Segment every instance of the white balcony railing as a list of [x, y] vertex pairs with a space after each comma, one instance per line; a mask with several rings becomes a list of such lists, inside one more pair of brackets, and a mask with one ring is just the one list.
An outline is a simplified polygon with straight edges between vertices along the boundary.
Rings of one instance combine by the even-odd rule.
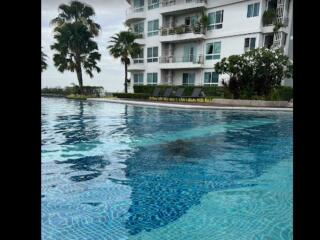
[[144, 58], [133, 58], [132, 60], [133, 64], [145, 63], [144, 62]]
[[145, 6], [141, 6], [143, 7], [139, 7], [135, 8], [131, 7], [130, 8], [126, 10], [126, 17], [127, 21], [129, 19], [135, 18], [140, 19], [145, 18], [146, 8]]
[[171, 27], [164, 27], [160, 28], [160, 35], [163, 36], [179, 34], [190, 33], [199, 34], [203, 34], [203, 28], [199, 26], [187, 26], [181, 25], [183, 26]]
[[135, 32], [133, 33], [136, 35], [136, 39], [141, 39], [145, 38], [145, 34], [142, 32], [139, 33]]
[[177, 5], [184, 4], [189, 4], [194, 3], [192, 4], [201, 3], [205, 3], [206, 5], [207, 1], [208, 0], [162, 0], [161, 2], [161, 6], [164, 7]]
[[128, 9], [127, 8], [126, 14], [128, 15], [129, 14], [136, 13], [140, 13], [145, 11], [145, 6], [140, 6], [142, 7], [135, 7], [137, 8], [131, 7]]
[[202, 55], [196, 55], [198, 56], [193, 55], [189, 55], [189, 56], [178, 57], [174, 56], [161, 56], [160, 59], [160, 63], [186, 63], [203, 64], [204, 62], [204, 56]]

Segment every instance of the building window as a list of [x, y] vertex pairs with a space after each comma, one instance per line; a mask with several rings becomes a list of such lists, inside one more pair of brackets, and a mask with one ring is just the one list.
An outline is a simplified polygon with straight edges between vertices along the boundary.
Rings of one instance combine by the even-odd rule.
[[183, 77], [182, 82], [183, 85], [191, 85], [191, 86], [195, 85], [195, 73], [183, 73]]
[[134, 81], [134, 85], [143, 85], [143, 73], [134, 73], [133, 76]]
[[256, 48], [255, 47], [256, 38], [245, 38], [244, 49], [245, 52]]
[[134, 33], [138, 34], [139, 36], [143, 36], [144, 30], [144, 22], [141, 22], [133, 25], [133, 29]]
[[141, 48], [139, 53], [133, 58], [133, 62], [134, 64], [137, 63], [143, 63], [144, 61], [144, 50], [145, 49]]
[[274, 35], [272, 34], [270, 35], [266, 35], [264, 39], [264, 47], [268, 48], [269, 49], [272, 47], [273, 43]]
[[158, 80], [158, 74], [156, 73], [147, 73], [147, 84], [150, 85], [156, 85]]
[[196, 25], [198, 21], [198, 17], [196, 16], [192, 16], [190, 17], [191, 16], [185, 18], [185, 25], [189, 27], [194, 26]]
[[133, 3], [134, 8], [134, 12], [140, 12], [144, 11], [144, 0], [134, 0]]
[[220, 59], [221, 49], [221, 42], [216, 42], [212, 43], [207, 43], [206, 46], [206, 60], [209, 60]]
[[249, 4], [247, 10], [247, 18], [259, 16], [259, 13], [260, 3], [255, 3], [253, 4]]
[[209, 23], [207, 29], [210, 30], [217, 29], [221, 29], [222, 27], [223, 19], [223, 15], [224, 11], [223, 10], [219, 10], [221, 11], [212, 12], [208, 14], [209, 19]]
[[148, 0], [148, 9], [150, 10], [155, 8], [159, 8], [159, 0]]
[[147, 62], [158, 62], [158, 47], [150, 47], [152, 48], [147, 48]]
[[183, 62], [191, 62], [196, 63], [197, 57], [196, 59], [197, 55], [197, 49], [195, 44], [188, 44], [184, 46], [184, 49]]
[[159, 20], [157, 19], [158, 20], [149, 21], [148, 24], [148, 36], [151, 36], [158, 35], [159, 31]]
[[213, 72], [205, 72], [204, 75], [204, 85], [217, 85], [218, 83], [219, 75], [217, 73]]

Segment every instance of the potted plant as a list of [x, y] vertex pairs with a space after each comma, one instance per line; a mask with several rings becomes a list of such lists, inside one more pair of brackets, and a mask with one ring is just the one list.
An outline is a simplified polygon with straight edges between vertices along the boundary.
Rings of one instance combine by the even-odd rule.
[[181, 26], [177, 26], [175, 29], [175, 33], [178, 34], [182, 34], [186, 31], [184, 31], [185, 26], [183, 25], [179, 25]]
[[263, 25], [265, 26], [274, 24], [276, 20], [276, 10], [274, 9], [268, 9], [270, 10], [266, 10], [263, 14], [262, 21], [263, 19]]
[[273, 31], [275, 32], [279, 32], [277, 31], [282, 27], [284, 27], [284, 24], [281, 22], [276, 22], [274, 25]]

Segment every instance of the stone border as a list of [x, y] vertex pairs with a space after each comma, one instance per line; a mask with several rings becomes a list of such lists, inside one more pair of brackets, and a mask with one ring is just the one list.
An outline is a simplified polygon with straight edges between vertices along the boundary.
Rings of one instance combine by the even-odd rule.
[[231, 106], [250, 107], [262, 107], [281, 108], [285, 108], [292, 107], [291, 105], [290, 107], [290, 102], [286, 101], [275, 101], [255, 100], [248, 100], [236, 99], [238, 100], [232, 99], [213, 99], [212, 102], [214, 104], [227, 106]]
[[181, 104], [173, 103], [151, 102], [142, 101], [126, 100], [118, 99], [96, 98], [89, 98], [86, 100], [91, 101], [95, 101], [112, 103], [129, 104], [145, 106], [162, 107], [172, 108], [193, 109], [206, 109], [204, 110], [211, 109], [233, 110], [249, 110], [262, 111], [260, 110], [269, 111], [287, 111], [292, 112], [294, 108], [287, 108], [281, 107], [283, 108], [269, 107], [255, 107], [233, 106], [215, 106], [201, 105]]

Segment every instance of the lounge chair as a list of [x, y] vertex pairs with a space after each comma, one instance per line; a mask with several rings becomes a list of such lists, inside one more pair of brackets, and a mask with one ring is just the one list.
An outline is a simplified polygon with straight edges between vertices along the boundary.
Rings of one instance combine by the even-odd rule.
[[164, 99], [165, 98], [169, 98], [173, 91], [173, 88], [171, 87], [169, 88], [167, 88], [164, 93], [162, 97], [161, 95], [162, 99], [163, 101]]
[[160, 88], [158, 87], [156, 87], [153, 92], [152, 96], [153, 98], [157, 98], [157, 100], [160, 96]]
[[197, 99], [202, 98], [204, 99], [205, 97], [204, 93], [203, 93], [201, 88], [194, 88], [192, 93], [191, 96], [182, 96], [182, 98], [186, 99], [186, 100], [190, 98], [192, 99], [196, 99], [197, 102]]
[[179, 101], [179, 99], [181, 99], [183, 95], [185, 89], [184, 88], [181, 88], [177, 89], [177, 90], [174, 97], [176, 99]]

